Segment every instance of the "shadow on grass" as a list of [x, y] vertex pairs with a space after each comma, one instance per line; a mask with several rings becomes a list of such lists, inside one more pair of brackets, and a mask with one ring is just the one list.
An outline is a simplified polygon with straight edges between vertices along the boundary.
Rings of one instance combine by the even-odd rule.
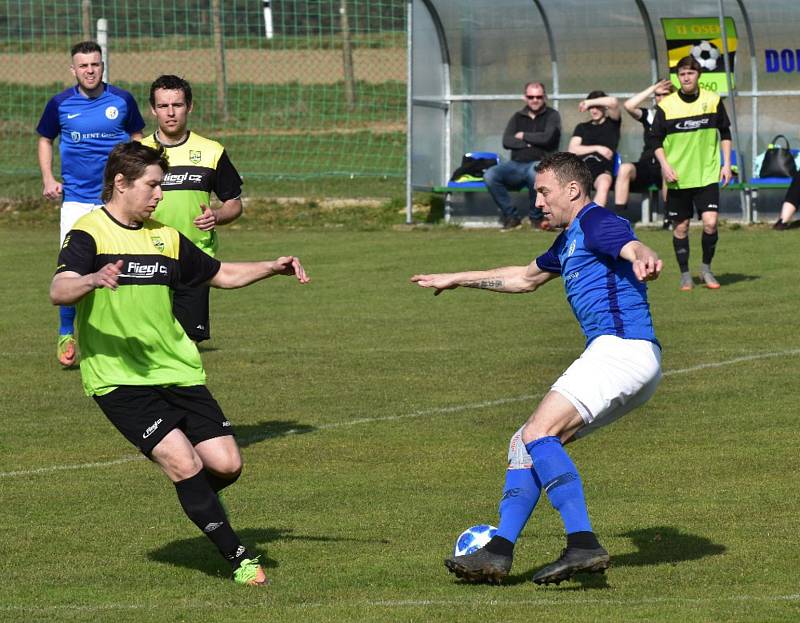
[[[638, 551], [616, 556], [612, 554], [611, 566], [612, 572], [615, 567], [635, 567], [664, 564], [673, 564], [722, 554], [726, 551], [726, 547], [701, 536], [684, 533], [674, 527], [660, 526], [621, 533], [616, 536], [629, 538]], [[609, 587], [605, 574], [578, 574], [571, 580], [578, 585], [569, 582], [561, 590], [605, 589]], [[504, 582], [505, 585], [515, 585], [531, 582], [538, 567], [522, 574], [508, 577]]]
[[[738, 273], [722, 273], [724, 274], [714, 273], [721, 286], [726, 286], [740, 282], [754, 281], [762, 277], [759, 275], [749, 275]], [[702, 287], [704, 282], [700, 278], [699, 276], [693, 276], [693, 284], [698, 287]]]
[[439, 223], [444, 221], [445, 213], [445, 203], [444, 198], [440, 195], [431, 195], [430, 200], [430, 208], [425, 220], [426, 223]]
[[251, 425], [237, 425], [235, 429], [238, 445], [243, 448], [269, 439], [273, 439], [291, 435], [306, 434], [315, 431], [316, 427], [304, 424], [300, 424], [295, 421], [270, 420]]
[[[227, 581], [230, 577], [230, 569], [211, 542], [205, 536], [198, 536], [193, 538], [176, 540], [147, 553], [148, 558], [153, 561], [174, 566], [197, 570], [211, 576], [225, 578]], [[341, 542], [351, 542], [385, 544], [389, 542], [384, 539], [378, 540], [343, 537], [300, 534], [294, 535], [292, 529], [270, 528], [236, 530], [241, 540], [248, 548], [251, 554], [260, 556], [260, 562], [266, 568], [277, 568], [280, 563], [266, 555], [265, 546], [274, 541]]]
[[629, 538], [639, 551], [612, 557], [612, 565], [617, 567], [655, 565], [667, 563], [675, 564], [686, 561], [695, 560], [709, 556], [720, 555], [726, 551], [726, 546], [715, 543], [705, 537], [691, 534], [683, 533], [677, 528], [663, 526], [636, 530], [617, 535]]
[[729, 285], [740, 282], [753, 281], [762, 277], [759, 275], [747, 275], [739, 273], [725, 273], [715, 275], [721, 286]]

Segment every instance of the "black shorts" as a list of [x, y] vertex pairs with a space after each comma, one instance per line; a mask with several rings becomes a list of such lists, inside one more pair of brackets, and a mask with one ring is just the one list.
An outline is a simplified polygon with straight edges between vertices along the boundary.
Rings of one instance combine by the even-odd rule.
[[591, 172], [593, 181], [597, 179], [601, 174], [606, 173], [612, 176], [613, 172], [613, 163], [609, 160], [605, 159], [594, 153], [583, 156], [583, 161], [587, 166]]
[[193, 446], [208, 439], [234, 434], [233, 428], [216, 401], [204, 385], [186, 387], [172, 386], [122, 386], [107, 394], [93, 398], [112, 424], [121, 432], [123, 436], [148, 457], [159, 442], [171, 431], [176, 428], [182, 430]]
[[210, 339], [210, 307], [209, 302], [210, 286], [206, 285], [193, 288], [181, 285], [173, 291], [173, 313], [187, 334], [193, 341], [198, 342]]
[[704, 187], [681, 189], [669, 189], [667, 193], [667, 217], [673, 221], [682, 221], [692, 219], [695, 209], [699, 218], [706, 211], [719, 212], [719, 186], [716, 182]]
[[660, 188], [662, 184], [662, 178], [660, 166], [656, 158], [650, 158], [633, 163], [635, 168], [636, 177], [630, 185], [630, 191], [635, 192], [643, 192], [648, 190], [650, 186], [656, 186]]

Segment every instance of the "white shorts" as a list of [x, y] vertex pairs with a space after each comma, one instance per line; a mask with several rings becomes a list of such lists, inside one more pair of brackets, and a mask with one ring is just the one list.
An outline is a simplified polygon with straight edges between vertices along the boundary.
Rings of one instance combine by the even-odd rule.
[[79, 218], [100, 207], [103, 204], [82, 203], [80, 202], [68, 201], [62, 203], [60, 214], [60, 245], [62, 245], [67, 234], [72, 228], [75, 223]]
[[[607, 335], [596, 338], [577, 360], [550, 387], [571, 402], [581, 416], [585, 425], [576, 432], [575, 438], [583, 437], [610, 423], [646, 402], [654, 393], [661, 378], [661, 352], [657, 344], [644, 340], [630, 340]], [[531, 469], [532, 460], [526, 449], [522, 439], [523, 425], [511, 438], [508, 455], [508, 469]]]
[[597, 337], [574, 363], [551, 385], [551, 390], [559, 393], [572, 403], [586, 424], [574, 436], [582, 437], [614, 421], [644, 403], [652, 397], [661, 379], [661, 349], [655, 344], [646, 340], [631, 340], [608, 335]]

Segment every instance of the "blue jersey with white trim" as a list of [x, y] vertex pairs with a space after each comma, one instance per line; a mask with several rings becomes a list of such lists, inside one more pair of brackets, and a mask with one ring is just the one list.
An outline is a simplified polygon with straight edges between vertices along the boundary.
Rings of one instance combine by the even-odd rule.
[[102, 203], [103, 172], [108, 155], [116, 144], [130, 140], [130, 135], [143, 129], [145, 125], [135, 100], [131, 94], [112, 85], [105, 84], [102, 94], [95, 98], [88, 98], [81, 94], [76, 84], [53, 97], [47, 104], [37, 127], [37, 131], [41, 136], [53, 140], [60, 136], [61, 175], [63, 180], [63, 200], [98, 204]]
[[591, 202], [581, 210], [568, 228], [558, 236], [548, 251], [535, 259], [539, 269], [562, 275], [568, 301], [580, 325], [588, 344], [599, 335], [612, 335], [627, 339], [644, 339], [660, 345], [655, 335], [647, 297], [647, 286], [636, 278], [631, 262], [619, 257], [621, 249], [636, 238], [628, 221]]

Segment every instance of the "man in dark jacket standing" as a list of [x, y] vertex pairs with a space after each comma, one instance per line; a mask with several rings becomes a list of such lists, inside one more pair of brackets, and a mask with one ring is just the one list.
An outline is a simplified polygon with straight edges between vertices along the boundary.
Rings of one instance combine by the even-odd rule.
[[544, 85], [539, 82], [531, 82], [525, 85], [524, 95], [526, 106], [511, 117], [503, 134], [503, 146], [511, 151], [511, 159], [488, 169], [484, 175], [484, 179], [489, 192], [497, 204], [501, 212], [500, 218], [503, 232], [521, 227], [521, 220], [517, 210], [511, 201], [509, 190], [519, 190], [527, 185], [530, 197], [529, 217], [533, 228], [549, 229], [549, 223], [543, 219], [542, 211], [536, 207], [535, 174], [534, 168], [545, 156], [558, 150], [561, 131], [561, 122], [559, 113], [546, 105], [546, 94]]

